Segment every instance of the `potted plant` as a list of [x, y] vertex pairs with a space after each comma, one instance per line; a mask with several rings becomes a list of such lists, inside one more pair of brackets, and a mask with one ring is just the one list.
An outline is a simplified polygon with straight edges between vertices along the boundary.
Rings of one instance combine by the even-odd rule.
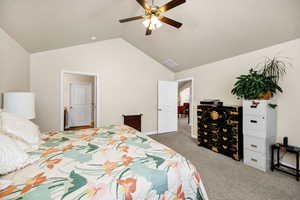
[[252, 99], [263, 100], [268, 100], [272, 98], [278, 91], [282, 93], [283, 92], [281, 88], [278, 84], [279, 80], [286, 74], [286, 69], [289, 63], [284, 61], [284, 60], [277, 57], [267, 58], [262, 65], [263, 66], [257, 65], [262, 68], [258, 70], [250, 69], [248, 74], [239, 76], [237, 81], [234, 85], [234, 87], [231, 92], [233, 94], [240, 98], [248, 100]]
[[267, 57], [262, 65], [260, 64], [257, 66], [261, 68], [260, 72], [266, 76], [271, 78], [274, 82], [278, 84], [279, 80], [282, 79], [286, 72], [287, 67], [291, 65], [290, 63], [285, 61], [283, 58], [273, 57], [272, 59]]
[[271, 98], [275, 94], [279, 91], [279, 92], [283, 92], [280, 86], [273, 80], [274, 76], [267, 76], [263, 73], [261, 73], [253, 69], [250, 69], [248, 74], [239, 76], [237, 81], [234, 85], [234, 87], [231, 92], [232, 94], [238, 96], [236, 97], [242, 98], [248, 100], [254, 99], [267, 100]]

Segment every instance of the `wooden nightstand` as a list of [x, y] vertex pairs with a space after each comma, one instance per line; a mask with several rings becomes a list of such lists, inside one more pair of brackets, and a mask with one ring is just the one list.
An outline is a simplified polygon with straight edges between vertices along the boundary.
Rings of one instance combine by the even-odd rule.
[[139, 131], [141, 131], [141, 119], [143, 114], [138, 114], [140, 115], [123, 115], [124, 119], [124, 124], [133, 128]]

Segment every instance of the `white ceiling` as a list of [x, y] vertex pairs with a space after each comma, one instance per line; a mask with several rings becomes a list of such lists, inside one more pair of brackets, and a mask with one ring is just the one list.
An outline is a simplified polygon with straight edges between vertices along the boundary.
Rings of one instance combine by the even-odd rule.
[[[262, 48], [300, 37], [300, 0], [189, 0], [184, 4], [164, 14], [184, 24], [181, 29], [177, 30], [172, 27], [165, 25], [150, 36], [145, 37], [145, 29], [140, 21], [131, 22], [124, 24], [118, 23], [118, 19], [144, 14], [142, 8], [133, 0], [0, 0], [0, 26], [30, 52], [36, 52], [81, 44], [91, 42], [91, 36], [96, 36], [98, 41], [112, 38], [121, 37], [161, 63], [168, 58], [173, 60], [179, 65], [172, 71], [179, 71]], [[161, 5], [169, 0], [155, 0], [156, 4]]]

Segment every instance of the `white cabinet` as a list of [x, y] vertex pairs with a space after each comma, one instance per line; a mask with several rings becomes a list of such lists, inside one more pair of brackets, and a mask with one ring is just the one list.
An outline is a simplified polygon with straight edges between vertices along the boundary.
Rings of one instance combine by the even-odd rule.
[[275, 143], [277, 134], [276, 129], [276, 109], [270, 108], [269, 104], [273, 102], [269, 100], [245, 100], [243, 103], [243, 117], [244, 151], [244, 164], [254, 167], [263, 171], [267, 171], [270, 167], [271, 149], [271, 145]]

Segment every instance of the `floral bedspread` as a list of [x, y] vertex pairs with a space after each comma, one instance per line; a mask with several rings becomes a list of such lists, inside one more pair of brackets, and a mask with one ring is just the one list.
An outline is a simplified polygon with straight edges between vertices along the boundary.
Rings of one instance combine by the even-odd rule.
[[43, 143], [38, 150], [34, 152], [30, 152], [31, 155], [40, 157], [38, 161], [31, 165], [23, 169], [0, 178], [13, 181], [11, 185], [0, 191], [0, 199], [35, 200], [109, 200], [178, 200], [182, 199], [199, 200], [206, 200], [207, 196], [200, 175], [194, 166], [182, 156], [171, 149], [127, 126], [110, 126], [108, 127], [82, 130], [78, 131], [50, 132], [43, 137]]

